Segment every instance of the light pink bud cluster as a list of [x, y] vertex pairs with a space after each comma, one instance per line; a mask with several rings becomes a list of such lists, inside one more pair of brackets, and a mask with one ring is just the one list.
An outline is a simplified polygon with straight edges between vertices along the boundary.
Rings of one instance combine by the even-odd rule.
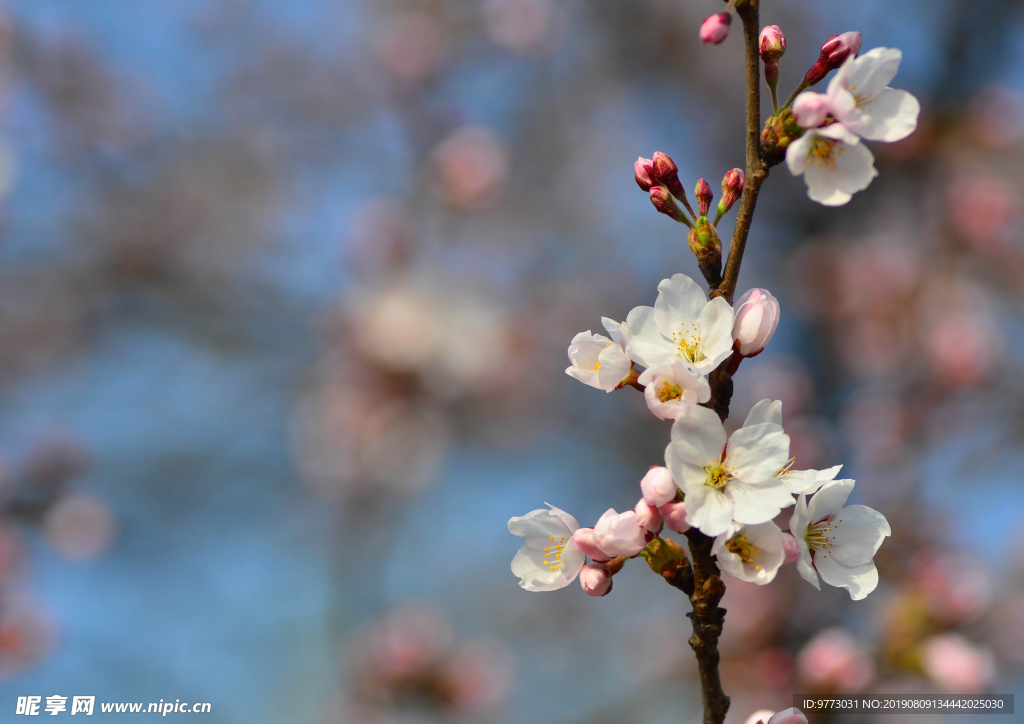
[[819, 82], [830, 72], [840, 67], [848, 58], [857, 56], [862, 46], [862, 35], [854, 30], [833, 37], [826, 41], [821, 48], [819, 59], [808, 71], [805, 76], [804, 83], [809, 86], [814, 85]]
[[640, 483], [643, 496], [632, 510], [619, 513], [612, 509], [607, 510], [592, 528], [579, 528], [572, 535], [573, 541], [592, 562], [582, 567], [580, 575], [581, 586], [588, 595], [604, 596], [612, 589], [612, 577], [621, 567], [623, 559], [638, 556], [666, 525], [673, 531], [682, 533], [691, 528], [686, 521], [685, 503], [676, 501], [677, 487], [667, 468], [654, 466], [650, 469]]
[[760, 353], [772, 338], [777, 327], [780, 315], [780, 306], [776, 298], [765, 289], [754, 288], [743, 294], [735, 304], [735, 317], [733, 333], [735, 351], [743, 357], [753, 357]]
[[701, 26], [699, 35], [701, 40], [704, 44], [721, 44], [728, 36], [732, 18], [730, 13], [726, 12], [722, 12], [711, 16], [704, 20]]
[[656, 511], [664, 525], [675, 532], [680, 533], [686, 532], [690, 527], [686, 519], [685, 502], [676, 502], [677, 487], [666, 467], [655, 466], [651, 468], [641, 481], [641, 487], [643, 494], [643, 503]]

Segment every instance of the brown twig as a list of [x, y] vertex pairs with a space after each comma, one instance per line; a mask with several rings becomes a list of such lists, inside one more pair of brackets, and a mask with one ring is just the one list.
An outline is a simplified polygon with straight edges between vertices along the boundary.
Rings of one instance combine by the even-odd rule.
[[725, 586], [719, 574], [719, 570], [711, 552], [713, 539], [692, 527], [686, 534], [692, 559], [693, 579], [694, 588], [690, 598], [693, 609], [688, 615], [692, 622], [693, 632], [689, 642], [696, 655], [701, 684], [704, 712], [703, 724], [722, 724], [729, 709], [730, 699], [723, 691], [719, 671], [719, 660], [718, 641], [721, 634], [726, 611], [719, 604], [725, 592]]
[[736, 3], [736, 11], [742, 20], [745, 46], [746, 80], [746, 162], [744, 186], [737, 214], [734, 233], [721, 283], [709, 292], [712, 297], [722, 296], [731, 304], [733, 300], [746, 243], [753, 217], [754, 210], [761, 185], [768, 176], [768, 171], [761, 160], [760, 149], [760, 135], [761, 131], [760, 108], [759, 6], [759, 0], [744, 0]]

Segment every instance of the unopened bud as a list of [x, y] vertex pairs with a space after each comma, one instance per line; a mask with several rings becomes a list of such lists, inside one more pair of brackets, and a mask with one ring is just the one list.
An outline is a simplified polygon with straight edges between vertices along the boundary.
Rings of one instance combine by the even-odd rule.
[[681, 223], [685, 223], [686, 219], [684, 213], [676, 203], [669, 191], [663, 186], [652, 186], [649, 192], [652, 203], [659, 212], [668, 216]]
[[596, 564], [587, 564], [580, 570], [579, 577], [582, 588], [587, 595], [594, 596], [603, 596], [610, 592], [612, 588], [612, 576], [607, 569], [600, 565]]
[[677, 533], [684, 533], [689, 530], [691, 526], [687, 521], [685, 502], [671, 502], [660, 507], [659, 512], [666, 526], [671, 530]]
[[772, 62], [776, 62], [783, 56], [786, 49], [786, 40], [780, 28], [774, 25], [764, 26], [759, 37], [759, 52], [762, 59], [765, 63]]
[[572, 539], [584, 554], [596, 562], [605, 562], [612, 557], [603, 552], [597, 545], [594, 540], [594, 528], [579, 528], [573, 534]]
[[824, 123], [830, 112], [830, 108], [826, 96], [810, 91], [806, 91], [797, 96], [792, 105], [793, 118], [799, 126], [806, 129], [818, 127]]
[[793, 535], [787, 532], [782, 533], [783, 538], [784, 562], [786, 564], [793, 563], [800, 558], [801, 554], [799, 544]]
[[719, 44], [727, 38], [731, 21], [731, 14], [727, 12], [723, 12], [708, 17], [703, 22], [700, 31], [700, 38], [704, 44]]
[[674, 161], [666, 154], [659, 151], [654, 153], [652, 157], [653, 172], [652, 177], [656, 183], [663, 185], [678, 199], [685, 202], [685, 192], [678, 176], [678, 168]]
[[665, 466], [652, 466], [639, 483], [645, 500], [651, 506], [658, 507], [676, 499], [677, 488], [671, 474]]
[[695, 190], [695, 195], [698, 202], [698, 209], [700, 217], [706, 217], [713, 197], [712, 189], [703, 177], [697, 183]]
[[772, 338], [777, 327], [780, 314], [780, 307], [776, 298], [765, 289], [755, 288], [747, 291], [735, 302], [735, 316], [733, 334], [735, 350], [743, 357], [753, 357], [760, 353]]
[[653, 169], [653, 163], [651, 159], [645, 159], [639, 156], [634, 165], [635, 171], [635, 179], [639, 187], [644, 191], [649, 191], [654, 184], [652, 179]]
[[824, 43], [821, 49], [818, 61], [807, 72], [804, 81], [807, 86], [811, 86], [822, 80], [829, 72], [838, 68], [849, 58], [858, 56], [862, 43], [862, 37], [859, 32], [851, 31], [833, 37]]
[[663, 525], [662, 519], [656, 507], [650, 505], [642, 498], [634, 508], [637, 518], [638, 523], [646, 530], [655, 535], [661, 532]]
[[722, 198], [718, 205], [718, 214], [719, 218], [729, 211], [742, 194], [744, 182], [744, 173], [740, 168], [735, 168], [725, 174], [722, 183]]

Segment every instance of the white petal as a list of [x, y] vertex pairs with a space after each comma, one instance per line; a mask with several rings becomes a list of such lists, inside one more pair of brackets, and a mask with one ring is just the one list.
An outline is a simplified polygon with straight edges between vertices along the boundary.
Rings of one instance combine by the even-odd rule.
[[854, 567], [843, 566], [831, 556], [826, 557], [817, 552], [814, 556], [814, 565], [823, 580], [830, 585], [847, 589], [853, 600], [860, 600], [864, 598], [876, 588], [878, 583], [878, 575], [876, 567], [873, 561], [863, 565]]
[[730, 436], [727, 454], [727, 464], [734, 469], [736, 476], [747, 483], [758, 483], [774, 478], [775, 473], [785, 465], [789, 458], [790, 438], [783, 432], [781, 427], [773, 423], [761, 423], [761, 424], [742, 427]]
[[524, 539], [527, 545], [533, 548], [541, 550], [550, 543], [550, 537], [570, 539], [575, 527], [571, 531], [562, 515], [578, 527], [573, 518], [563, 511], [554, 508], [551, 510], [540, 509], [532, 511], [524, 516], [511, 518], [508, 523], [508, 528], [511, 533]]
[[805, 540], [809, 520], [806, 499], [806, 495], [799, 495], [792, 515], [789, 524], [790, 533], [799, 541]]
[[868, 507], [860, 505], [851, 505], [843, 508], [834, 515], [832, 520], [834, 541], [828, 552], [829, 558], [833, 558], [844, 566], [851, 567], [863, 565], [871, 561], [885, 537], [891, 535], [890, 526], [882, 514]]
[[719, 491], [709, 486], [705, 485], [686, 493], [686, 501], [687, 521], [706, 535], [714, 537], [722, 534], [729, 530], [732, 522], [732, 505], [726, 497]]
[[597, 371], [582, 369], [578, 367], [571, 366], [565, 369], [566, 374], [588, 385], [602, 390]]
[[669, 470], [678, 487], [685, 492], [706, 486], [707, 475], [703, 466], [683, 461], [676, 452], [671, 442], [667, 447], [665, 454], [666, 466]]
[[782, 426], [782, 402], [765, 399], [760, 401], [751, 408], [742, 426], [746, 427], [769, 422]]
[[688, 276], [676, 273], [671, 279], [662, 280], [658, 287], [658, 295], [655, 305], [654, 319], [662, 335], [669, 337], [674, 333], [689, 331], [689, 326], [697, 321], [699, 315], [707, 303], [707, 296], [701, 287]]
[[614, 343], [607, 347], [599, 354], [598, 359], [600, 366], [597, 372], [597, 376], [600, 388], [608, 392], [614, 390], [629, 373], [630, 367], [630, 361], [621, 347]]
[[889, 142], [897, 141], [906, 137], [916, 129], [920, 108], [918, 100], [908, 91], [886, 88], [877, 93], [874, 99], [864, 104], [863, 108], [852, 128], [857, 133], [865, 139]]
[[807, 508], [809, 524], [818, 523], [841, 509], [845, 504], [853, 490], [855, 484], [853, 480], [844, 479], [830, 481], [822, 486], [820, 490], [811, 498]]
[[545, 503], [553, 514], [560, 520], [569, 532], [570, 536], [580, 527], [578, 521], [572, 515], [561, 509], [554, 506], [549, 503]]
[[726, 495], [733, 503], [733, 519], [744, 524], [760, 524], [771, 520], [777, 516], [782, 509], [794, 503], [793, 497], [778, 479], [772, 478], [767, 482], [756, 485], [749, 485], [737, 480], [730, 481], [725, 490]]
[[702, 338], [702, 351], [706, 359], [701, 361], [697, 366], [703, 372], [707, 373], [714, 370], [720, 363], [730, 356], [733, 350], [733, 341], [732, 332], [734, 321], [734, 310], [723, 297], [717, 297], [706, 304], [697, 318], [697, 325]]
[[544, 564], [544, 551], [527, 546], [520, 548], [513, 560], [511, 566], [512, 572], [520, 578], [520, 586], [529, 591], [550, 591], [565, 587], [575, 579], [583, 565], [583, 556], [578, 547], [570, 540], [562, 552], [562, 565], [557, 571], [551, 571], [550, 566]]
[[857, 96], [876, 94], [889, 85], [897, 73], [902, 59], [902, 54], [900, 49], [879, 47], [862, 54], [854, 60], [846, 62], [851, 66], [844, 78], [845, 85], [850, 92]]
[[602, 317], [601, 320], [604, 327], [613, 341], [623, 346], [627, 340], [628, 334], [628, 328], [623, 324], [606, 317]]
[[805, 494], [809, 495], [815, 493], [824, 483], [834, 479], [841, 469], [843, 465], [838, 465], [829, 469], [823, 470], [791, 470], [782, 475], [780, 479], [790, 492], [797, 494]]
[[727, 436], [724, 428], [716, 412], [704, 407], [692, 406], [677, 418], [672, 428], [671, 435], [673, 454], [681, 461], [701, 468], [720, 461], [722, 452], [725, 447]]
[[809, 131], [796, 140], [791, 142], [786, 151], [786, 159], [787, 165], [791, 173], [796, 176], [802, 175], [808, 167], [807, 158], [811, 151], [815, 136], [813, 132]]
[[801, 536], [796, 539], [800, 548], [800, 556], [796, 562], [797, 569], [802, 578], [813, 585], [816, 589], [820, 590], [820, 584], [817, 572], [815, 570], [812, 563], [812, 557], [808, 546]]

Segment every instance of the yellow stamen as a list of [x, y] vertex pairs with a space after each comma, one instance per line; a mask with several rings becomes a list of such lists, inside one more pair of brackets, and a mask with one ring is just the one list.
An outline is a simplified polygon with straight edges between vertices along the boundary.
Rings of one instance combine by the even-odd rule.
[[[726, 543], [726, 548], [731, 552], [740, 557], [741, 561], [745, 563], [749, 563], [756, 559], [762, 550], [756, 547], [744, 535], [737, 534]], [[756, 566], [756, 570], [760, 570], [760, 566]]]
[[666, 380], [658, 391], [658, 397], [661, 402], [667, 402], [671, 400], [676, 400], [682, 398], [682, 390], [680, 386], [674, 383], [667, 381]]

